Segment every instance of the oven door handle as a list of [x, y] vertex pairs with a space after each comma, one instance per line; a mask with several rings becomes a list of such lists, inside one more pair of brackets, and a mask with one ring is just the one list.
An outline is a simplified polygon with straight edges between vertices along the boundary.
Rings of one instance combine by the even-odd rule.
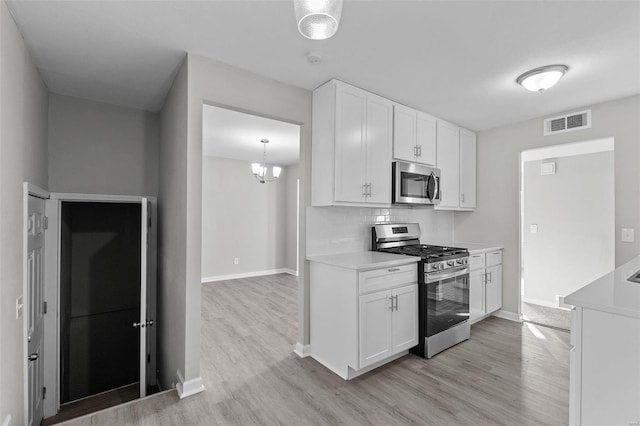
[[445, 272], [433, 274], [426, 274], [426, 280], [427, 284], [456, 277], [470, 273], [468, 267], [463, 267], [465, 268], [458, 269], [452, 272]]

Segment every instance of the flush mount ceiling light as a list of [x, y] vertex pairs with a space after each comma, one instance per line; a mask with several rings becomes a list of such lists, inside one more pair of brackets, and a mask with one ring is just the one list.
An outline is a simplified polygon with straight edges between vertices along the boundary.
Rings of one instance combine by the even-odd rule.
[[251, 164], [253, 176], [261, 183], [270, 182], [275, 180], [279, 178], [281, 171], [281, 167], [276, 166], [272, 166], [271, 177], [268, 177], [269, 167], [266, 163], [266, 145], [270, 141], [267, 139], [261, 139], [260, 141], [263, 145], [263, 158], [262, 163], [253, 163]]
[[304, 37], [315, 40], [323, 40], [332, 37], [338, 29], [343, 4], [343, 0], [294, 0], [294, 6], [297, 23], [299, 31]]
[[548, 89], [557, 83], [562, 76], [568, 71], [568, 67], [564, 65], [551, 65], [537, 68], [524, 73], [517, 78], [516, 82], [521, 85], [526, 89], [530, 91], [539, 92]]

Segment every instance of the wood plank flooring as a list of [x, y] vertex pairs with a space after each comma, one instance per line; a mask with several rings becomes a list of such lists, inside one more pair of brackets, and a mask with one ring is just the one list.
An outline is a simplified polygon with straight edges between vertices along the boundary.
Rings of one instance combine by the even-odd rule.
[[77, 400], [62, 405], [60, 411], [57, 415], [47, 418], [42, 421], [41, 426], [48, 426], [53, 425], [107, 408], [122, 404], [126, 402], [134, 400], [139, 397], [139, 383], [136, 383]]
[[568, 388], [569, 334], [560, 331], [490, 317], [474, 325], [470, 339], [428, 360], [408, 355], [351, 381], [344, 381], [311, 358], [301, 359], [291, 352], [297, 337], [297, 279], [288, 274], [204, 284], [202, 288], [202, 340], [201, 371], [206, 391], [180, 401], [175, 392], [166, 392], [71, 421], [70, 425], [324, 425], [560, 425], [568, 424]]

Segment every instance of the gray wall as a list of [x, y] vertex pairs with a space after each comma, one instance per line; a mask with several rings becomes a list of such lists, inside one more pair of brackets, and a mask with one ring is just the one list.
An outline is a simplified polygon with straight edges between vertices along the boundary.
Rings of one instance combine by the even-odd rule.
[[[202, 280], [218, 276], [248, 273], [281, 269], [286, 267], [286, 259], [288, 235], [287, 218], [290, 214], [289, 210], [288, 183], [289, 168], [284, 167], [280, 179], [264, 184], [259, 183], [251, 173], [251, 162], [207, 156], [203, 156], [202, 207], [203, 211], [202, 236]], [[233, 260], [239, 257], [239, 264], [235, 265]], [[295, 204], [292, 209], [295, 215]]]
[[[159, 155], [159, 168], [162, 172], [159, 177], [158, 212], [158, 347], [158, 362], [161, 385], [165, 388], [174, 386], [177, 380], [176, 372], [179, 368], [184, 375], [186, 343], [185, 338], [187, 325], [186, 284], [186, 185], [187, 160], [186, 156], [187, 120], [187, 61], [185, 60], [179, 70], [168, 95], [160, 115], [160, 123], [161, 133]], [[196, 309], [199, 315], [199, 305]]]
[[286, 231], [285, 254], [285, 268], [297, 272], [297, 262], [298, 258], [297, 245], [298, 240], [297, 231], [298, 204], [297, 189], [297, 182], [300, 177], [300, 168], [298, 164], [287, 166], [283, 171], [286, 182]]
[[[523, 225], [524, 301], [550, 306], [556, 306], [556, 295], [566, 296], [613, 269], [615, 250], [614, 225], [615, 217], [614, 180], [614, 152], [609, 151], [543, 160], [524, 162], [523, 181]], [[556, 173], [552, 175], [540, 175], [543, 161], [556, 163]], [[537, 224], [537, 233], [530, 233], [530, 224]]]
[[640, 229], [640, 166], [640, 95], [573, 110], [577, 111], [592, 108], [592, 128], [543, 137], [543, 117], [478, 133], [477, 156], [477, 208], [475, 212], [455, 212], [455, 239], [459, 241], [500, 242], [505, 246], [503, 260], [503, 309], [515, 313], [519, 311], [519, 175], [520, 153], [524, 150], [546, 146], [611, 137], [615, 137], [615, 216], [616, 228], [615, 261], [618, 266], [640, 254], [640, 240], [630, 243], [620, 242], [620, 227]]
[[[186, 278], [187, 333], [185, 337], [186, 379], [199, 377], [201, 289], [200, 283], [201, 263], [202, 207], [202, 105], [206, 103], [238, 110], [301, 125], [300, 173], [302, 177], [301, 204], [308, 205], [309, 182], [310, 146], [311, 112], [311, 92], [279, 82], [199, 56], [188, 54], [188, 127], [186, 145], [181, 147], [181, 157], [186, 151], [187, 159], [186, 223]], [[301, 226], [300, 268], [301, 282], [299, 295], [300, 313], [300, 343], [309, 343], [308, 306], [308, 275], [304, 266], [305, 250], [305, 234], [304, 215], [301, 208], [300, 220]]]
[[51, 192], [68, 192], [131, 195], [158, 195], [158, 151], [159, 129], [158, 114], [141, 110], [119, 107], [108, 104], [51, 94], [49, 102], [49, 183]]
[[25, 386], [23, 379], [26, 355], [23, 350], [25, 339], [23, 332], [23, 318], [15, 319], [15, 300], [21, 295], [27, 301], [23, 289], [22, 263], [23, 259], [23, 195], [22, 182], [27, 181], [46, 189], [48, 185], [47, 156], [47, 90], [36, 69], [4, 1], [0, 2], [0, 299], [0, 424], [10, 415], [12, 424], [19, 425], [24, 423], [24, 396]]

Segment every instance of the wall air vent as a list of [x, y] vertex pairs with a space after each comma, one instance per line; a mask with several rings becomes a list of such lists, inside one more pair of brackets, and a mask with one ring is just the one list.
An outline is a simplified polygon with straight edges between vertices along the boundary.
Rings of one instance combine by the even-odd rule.
[[544, 136], [552, 134], [560, 133], [574, 130], [590, 128], [591, 126], [591, 110], [580, 111], [582, 112], [571, 113], [567, 115], [550, 118], [544, 120]]

